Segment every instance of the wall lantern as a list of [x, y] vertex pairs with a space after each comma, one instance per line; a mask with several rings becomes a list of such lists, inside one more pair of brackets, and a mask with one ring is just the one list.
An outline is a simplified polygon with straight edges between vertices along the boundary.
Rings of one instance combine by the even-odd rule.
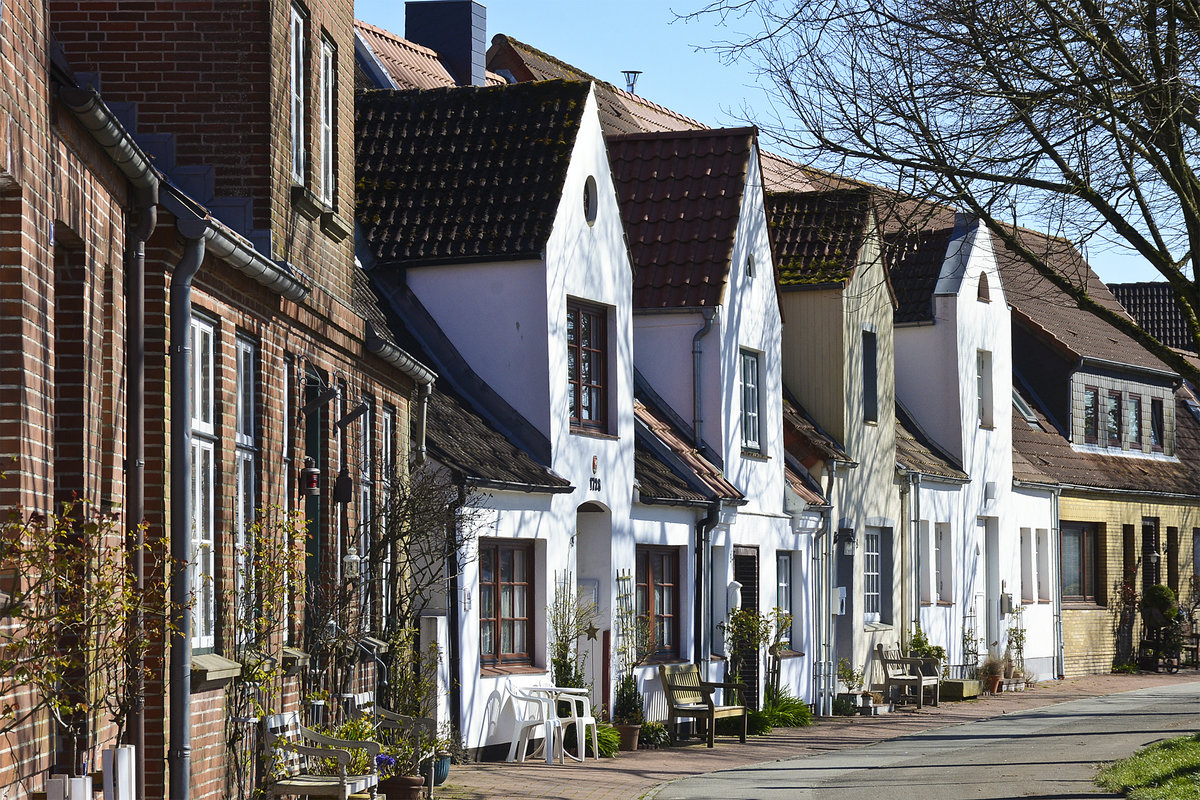
[[727, 588], [727, 609], [729, 613], [742, 607], [742, 584], [735, 580], [730, 582]]
[[1151, 563], [1157, 565], [1160, 559], [1160, 553], [1156, 550], [1150, 553], [1150, 559]]
[[342, 560], [343, 575], [346, 580], [351, 581], [356, 580], [359, 576], [359, 572], [361, 559], [357, 552], [355, 545], [351, 544]]
[[309, 496], [316, 496], [320, 494], [320, 481], [321, 475], [320, 470], [316, 467], [315, 460], [311, 457], [305, 457], [305, 467], [301, 470], [301, 494]]
[[334, 487], [333, 498], [335, 503], [347, 504], [351, 502], [353, 498], [354, 483], [347, 466], [343, 466], [336, 477]]
[[856, 536], [853, 528], [839, 528], [834, 541], [842, 545], [844, 555], [853, 556], [856, 543]]

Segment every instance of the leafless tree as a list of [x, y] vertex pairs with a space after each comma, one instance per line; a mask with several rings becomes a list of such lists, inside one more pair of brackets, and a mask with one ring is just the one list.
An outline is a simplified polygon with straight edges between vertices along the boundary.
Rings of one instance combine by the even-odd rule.
[[[1200, 127], [1200, 2], [1189, 0], [714, 0], [693, 15], [719, 15], [736, 34], [714, 46], [728, 58], [749, 60], [769, 80], [780, 103], [771, 122], [758, 121], [764, 132], [807, 164], [887, 187], [895, 198], [916, 198], [978, 215], [998, 240], [1083, 307], [1128, 333], [1189, 378], [1200, 377], [1185, 360], [1088, 294], [1086, 280], [1054, 268], [1052, 255], [1033, 242], [1067, 241], [1079, 247], [1120, 247], [1140, 255], [1172, 285], [1193, 338], [1200, 346], [1200, 286], [1191, 260], [1200, 247], [1200, 179], [1196, 172]], [[1050, 233], [1052, 237], [1022, 237], [1018, 224]]]

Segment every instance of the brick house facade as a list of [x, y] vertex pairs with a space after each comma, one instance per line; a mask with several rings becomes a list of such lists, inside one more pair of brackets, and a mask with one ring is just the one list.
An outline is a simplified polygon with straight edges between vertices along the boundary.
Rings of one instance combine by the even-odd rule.
[[[193, 584], [213, 599], [185, 615], [193, 632], [186, 703], [172, 692], [170, 643], [159, 629], [146, 690], [144, 771], [146, 798], [172, 795], [168, 769], [185, 765], [191, 798], [244, 796], [249, 788], [237, 775], [230, 742], [248, 732], [230, 719], [236, 673], [237, 537], [247, 521], [236, 506], [303, 510], [308, 519], [310, 586], [340, 581], [340, 563], [377, 501], [367, 488], [376, 458], [389, 452], [402, 464], [409, 440], [410, 397], [429, 376], [418, 364], [400, 367], [395, 346], [369, 334], [374, 301], [355, 264], [351, 228], [353, 196], [353, 4], [348, 0], [213, 2], [50, 2], [0, 5], [0, 420], [0, 505], [47, 511], [55, 500], [83, 497], [124, 516], [129, 477], [130, 362], [136, 358], [129, 286], [135, 225], [147, 213], [106, 135], [113, 134], [147, 162], [150, 183], [160, 182], [155, 224], [145, 244], [144, 326], [145, 404], [144, 516], [147, 540], [163, 557], [171, 553], [176, 472], [191, 474], [190, 548], [202, 517], [211, 539], [190, 550], [193, 571], [209, 557], [211, 580]], [[49, 723], [41, 718], [12, 733], [0, 753], [0, 791], [17, 798], [41, 789], [57, 758]], [[180, 429], [171, 371], [189, 347], [192, 397], [192, 448], [183, 459], [171, 439]], [[182, 267], [197, 252], [201, 257], [190, 294], [191, 341], [172, 341], [172, 286]], [[300, 676], [290, 676], [269, 693], [273, 710], [296, 710], [302, 689]], [[293, 618], [283, 644], [304, 648], [303, 591], [290, 596]], [[309, 455], [323, 472], [317, 497], [300, 498], [298, 475]], [[189, 714], [190, 759], [173, 745], [170, 716], [182, 708]], [[347, 471], [355, 491], [335, 502], [335, 475]], [[373, 671], [365, 662], [356, 679], [370, 689]], [[107, 726], [94, 745], [112, 745], [116, 730]], [[254, 753], [254, 730], [240, 751]], [[99, 132], [88, 120], [110, 124]]]

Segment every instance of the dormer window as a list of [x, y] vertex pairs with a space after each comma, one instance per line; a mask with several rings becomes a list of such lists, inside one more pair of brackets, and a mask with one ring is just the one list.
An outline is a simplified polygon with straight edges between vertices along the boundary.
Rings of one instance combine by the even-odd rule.
[[1094, 444], [1098, 442], [1099, 408], [1099, 390], [1095, 387], [1085, 387], [1084, 392], [1083, 417], [1083, 433], [1085, 442]]
[[1162, 452], [1164, 448], [1165, 437], [1164, 432], [1164, 403], [1162, 399], [1154, 398], [1151, 401], [1150, 440], [1152, 449], [1157, 452]]
[[977, 296], [977, 300], [980, 302], [990, 303], [991, 299], [988, 279], [986, 273], [981, 272], [978, 279]]
[[1142, 445], [1142, 401], [1140, 395], [1130, 394], [1128, 408], [1128, 435], [1130, 443], [1140, 449]]
[[1122, 397], [1120, 391], [1109, 391], [1107, 395], [1106, 416], [1106, 439], [1109, 447], [1121, 447], [1122, 441]]

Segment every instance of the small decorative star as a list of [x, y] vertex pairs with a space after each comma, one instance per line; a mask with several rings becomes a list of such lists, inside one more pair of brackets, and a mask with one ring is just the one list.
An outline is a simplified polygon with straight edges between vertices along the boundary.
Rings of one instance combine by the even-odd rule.
[[584, 630], [589, 640], [596, 641], [599, 630], [593, 623], [589, 623], [589, 626]]

